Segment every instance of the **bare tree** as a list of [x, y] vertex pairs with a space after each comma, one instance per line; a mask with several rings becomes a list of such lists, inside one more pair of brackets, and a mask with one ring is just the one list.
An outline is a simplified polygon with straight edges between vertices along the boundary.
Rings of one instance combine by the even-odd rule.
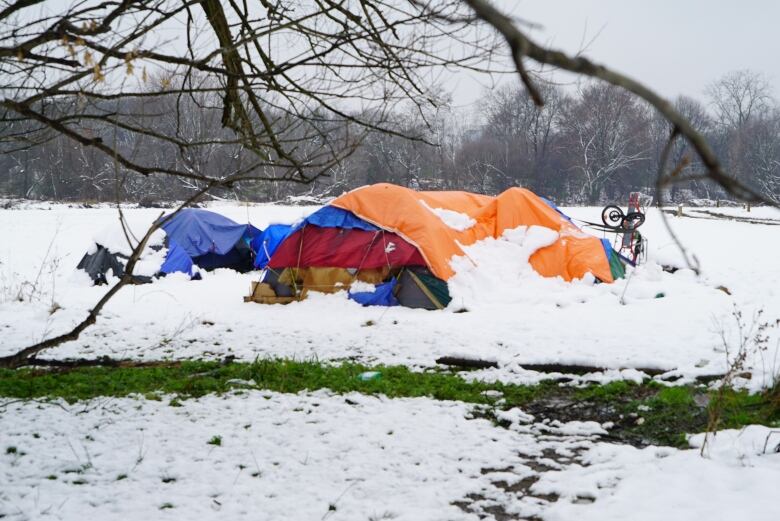
[[565, 135], [563, 143], [572, 153], [572, 161], [571, 170], [582, 178], [582, 195], [584, 201], [592, 204], [599, 203], [605, 185], [614, 177], [647, 157], [647, 145], [641, 132], [643, 113], [637, 99], [625, 91], [613, 86], [601, 84], [593, 84], [584, 88], [579, 99], [571, 102], [564, 111], [561, 124]]
[[541, 192], [548, 191], [550, 178], [546, 169], [556, 129], [564, 102], [564, 98], [558, 87], [550, 84], [540, 83], [539, 88], [546, 101], [544, 107], [537, 107], [528, 92], [515, 86], [505, 87], [489, 94], [484, 104], [486, 122], [485, 134], [498, 141], [502, 153], [495, 159], [502, 160], [499, 168], [507, 174], [506, 184], [521, 184]]
[[754, 183], [767, 198], [780, 204], [780, 109], [775, 109], [765, 113], [762, 117], [756, 118], [748, 124], [744, 130], [745, 142], [745, 161], [750, 167]]
[[706, 90], [715, 112], [715, 120], [718, 126], [718, 142], [725, 160], [730, 167], [731, 174], [736, 178], [756, 186], [753, 166], [749, 160], [747, 150], [750, 146], [748, 134], [749, 128], [758, 120], [763, 119], [771, 109], [772, 101], [769, 91], [769, 85], [762, 75], [748, 70], [732, 71], [708, 86]]
[[[712, 187], [700, 180], [705, 168], [700, 161], [695, 160], [695, 153], [688, 142], [677, 140], [669, 151], [669, 159], [672, 164], [683, 165], [678, 174], [694, 179], [687, 183], [672, 183], [668, 190], [671, 201], [679, 201], [681, 197], [692, 197], [696, 194], [709, 198], [718, 192], [717, 187]], [[655, 183], [655, 176], [660, 166], [661, 154], [673, 129], [669, 122], [658, 113], [654, 113], [648, 122], [651, 148], [646, 175], [645, 184], [650, 192]], [[680, 95], [674, 102], [675, 109], [686, 118], [697, 131], [707, 136], [712, 135], [714, 124], [704, 105], [695, 99]]]
[[759, 116], [768, 110], [771, 104], [770, 87], [764, 76], [756, 72], [748, 70], [739, 70], [730, 72], [708, 86], [705, 91], [709, 98], [715, 111], [716, 121], [724, 127], [732, 129], [740, 128], [754, 117]]

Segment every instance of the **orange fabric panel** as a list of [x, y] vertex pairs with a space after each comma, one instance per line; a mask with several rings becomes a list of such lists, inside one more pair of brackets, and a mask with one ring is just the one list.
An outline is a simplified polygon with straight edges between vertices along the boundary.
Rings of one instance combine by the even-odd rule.
[[[452, 257], [466, 255], [460, 245], [466, 246], [488, 237], [500, 237], [505, 230], [523, 226], [543, 226], [558, 231], [561, 237], [553, 244], [539, 250], [531, 256], [530, 263], [542, 276], [560, 276], [567, 281], [584, 276], [588, 271], [605, 282], [612, 282], [611, 270], [600, 240], [583, 232], [529, 190], [518, 188], [512, 188], [495, 197], [456, 191], [438, 192], [420, 192], [387, 183], [382, 183], [356, 189], [334, 200], [331, 205], [350, 211], [364, 220], [401, 235], [404, 239], [418, 247], [433, 273], [447, 281], [454, 273], [450, 264]], [[455, 230], [446, 224], [425, 206], [433, 208], [441, 208], [468, 215], [477, 222], [471, 227], [462, 231]]]

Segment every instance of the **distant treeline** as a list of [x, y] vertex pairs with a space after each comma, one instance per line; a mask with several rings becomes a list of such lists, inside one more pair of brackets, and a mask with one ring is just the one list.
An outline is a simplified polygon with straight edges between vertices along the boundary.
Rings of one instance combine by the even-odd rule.
[[[605, 84], [588, 84], [573, 93], [551, 85], [542, 90], [546, 105], [538, 110], [521, 88], [506, 87], [487, 93], [475, 112], [452, 111], [445, 103], [424, 113], [416, 107], [392, 113], [392, 127], [407, 138], [384, 132], [369, 133], [351, 155], [310, 184], [262, 181], [238, 183], [214, 196], [260, 201], [279, 200], [296, 195], [329, 196], [369, 183], [390, 182], [418, 189], [468, 190], [492, 195], [512, 186], [522, 186], [565, 204], [596, 204], [623, 199], [630, 190], [654, 195], [661, 151], [671, 133], [668, 124], [630, 94]], [[126, 170], [101, 152], [54, 133], [38, 133], [30, 122], [19, 121], [11, 131], [17, 139], [3, 141], [0, 129], [0, 196], [36, 199], [109, 201], [117, 199], [144, 204], [184, 199], [200, 186], [197, 182], [157, 175], [145, 176]], [[141, 161], [216, 176], [227, 165], [249, 164], [249, 151], [222, 127], [219, 103], [200, 103], [194, 98], [176, 99], [177, 111], [168, 97], [123, 99], [84, 106], [84, 112], [117, 113], [148, 130], [148, 136], [104, 124], [104, 119], [78, 121], [81, 129]], [[776, 200], [780, 199], [780, 111], [765, 79], [748, 70], [728, 74], [708, 87], [702, 101], [683, 97], [674, 101], [678, 109], [708, 138], [729, 173]], [[685, 142], [677, 142], [669, 157], [670, 165], [684, 165], [678, 176], [690, 180], [674, 185], [665, 195], [667, 201], [725, 198], [724, 192], [696, 178], [702, 169]], [[322, 132], [350, 134], [349, 124], [323, 120]], [[85, 102], [76, 96], [62, 100], [62, 114], [73, 114], [73, 105]], [[19, 141], [25, 125], [30, 125], [30, 142]], [[304, 146], [313, 151], [321, 146], [314, 137]], [[165, 141], [154, 139], [155, 133], [176, 138]], [[193, 146], [179, 147], [176, 140]]]

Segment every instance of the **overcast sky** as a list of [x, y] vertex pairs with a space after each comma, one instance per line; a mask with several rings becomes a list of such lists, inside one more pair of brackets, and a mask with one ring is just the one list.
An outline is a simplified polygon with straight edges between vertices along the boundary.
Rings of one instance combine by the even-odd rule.
[[[704, 86], [728, 71], [747, 68], [763, 73], [771, 84], [775, 96], [780, 98], [780, 0], [496, 0], [497, 5], [519, 17], [543, 26], [531, 32], [536, 41], [573, 53], [580, 49], [583, 41], [590, 43], [584, 55], [643, 82], [670, 99], [681, 94], [702, 99]], [[478, 100], [486, 83], [484, 79], [469, 78], [458, 75], [455, 85], [454, 100], [457, 105], [468, 105]]]

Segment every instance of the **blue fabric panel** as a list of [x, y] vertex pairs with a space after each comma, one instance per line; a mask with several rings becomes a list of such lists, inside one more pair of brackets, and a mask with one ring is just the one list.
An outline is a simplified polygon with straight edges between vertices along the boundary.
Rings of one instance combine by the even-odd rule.
[[612, 247], [610, 241], [606, 239], [602, 238], [601, 242], [606, 254], [608, 262], [610, 262], [614, 254], [625, 263], [635, 267], [636, 263], [632, 261], [628, 258], [621, 254]]
[[169, 239], [168, 244], [168, 252], [166, 258], [159, 271], [166, 274], [176, 272], [181, 272], [192, 276], [193, 263], [191, 258], [183, 248], [178, 245], [175, 241]]
[[393, 294], [393, 290], [397, 283], [397, 279], [393, 278], [388, 282], [377, 285], [375, 291], [371, 292], [349, 292], [347, 297], [365, 306], [373, 305], [386, 306], [397, 306], [399, 303]]
[[190, 257], [194, 257], [208, 253], [215, 253], [223, 255], [232, 249], [247, 231], [247, 225], [238, 224], [224, 216], [205, 210], [188, 208], [182, 210], [162, 226], [169, 237], [185, 250]]
[[252, 240], [254, 240], [257, 236], [262, 234], [263, 230], [257, 228], [250, 224], [248, 224], [244, 233], [243, 238], [246, 244], [251, 244]]
[[273, 224], [252, 239], [250, 247], [255, 253], [255, 257], [254, 266], [259, 269], [264, 268], [279, 246], [294, 230], [293, 225], [280, 224]]
[[603, 238], [599, 240], [601, 241], [601, 243], [608, 261], [609, 262], [614, 251], [609, 240]]
[[311, 224], [322, 227], [336, 227], [350, 229], [358, 229], [368, 231], [375, 231], [380, 229], [378, 227], [363, 220], [356, 216], [352, 212], [331, 206], [326, 206], [312, 214], [304, 220], [304, 223]]
[[561, 211], [552, 201], [544, 197], [539, 196], [541, 200], [542, 199], [546, 204], [552, 208], [568, 221], [572, 223], [572, 219]]

